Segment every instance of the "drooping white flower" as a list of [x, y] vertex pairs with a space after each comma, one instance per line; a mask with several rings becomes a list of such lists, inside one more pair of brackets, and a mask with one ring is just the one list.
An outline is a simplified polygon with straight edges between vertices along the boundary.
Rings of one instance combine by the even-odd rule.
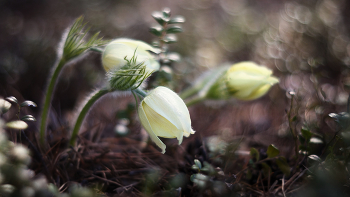
[[155, 48], [148, 44], [142, 41], [125, 38], [119, 38], [111, 42], [106, 46], [102, 55], [102, 63], [104, 68], [107, 72], [115, 70], [123, 66], [127, 63], [125, 57], [129, 60], [135, 55], [137, 64], [144, 62], [147, 68], [148, 69], [154, 71], [158, 70], [160, 66], [158, 62], [150, 52], [159, 53], [159, 49]]
[[182, 142], [183, 136], [188, 137], [196, 132], [191, 129], [191, 121], [188, 109], [184, 102], [176, 93], [169, 89], [165, 87], [160, 86], [149, 92], [147, 96], [144, 98], [139, 106], [138, 113], [141, 123], [150, 136], [152, 140], [162, 149], [162, 153], [165, 153], [166, 145], [157, 137], [172, 138], [177, 138], [180, 145]]

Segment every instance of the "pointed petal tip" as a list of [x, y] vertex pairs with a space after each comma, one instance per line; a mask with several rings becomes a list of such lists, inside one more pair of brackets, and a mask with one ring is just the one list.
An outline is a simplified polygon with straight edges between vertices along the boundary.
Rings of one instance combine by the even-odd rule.
[[279, 83], [279, 79], [275, 77], [271, 76], [273, 77], [271, 77], [268, 79], [270, 83], [270, 85], [275, 85], [273, 84]]
[[178, 145], [180, 145], [181, 144], [183, 140], [183, 136], [179, 139], [178, 137]]

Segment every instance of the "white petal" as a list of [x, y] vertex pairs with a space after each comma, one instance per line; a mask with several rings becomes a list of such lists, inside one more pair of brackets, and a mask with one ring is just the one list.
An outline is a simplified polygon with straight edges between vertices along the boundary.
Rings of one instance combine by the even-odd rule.
[[184, 102], [176, 93], [165, 87], [160, 86], [155, 89], [151, 91], [147, 97], [144, 100], [152, 109], [175, 125], [179, 130], [183, 130], [185, 132], [190, 133], [192, 129], [191, 128], [191, 122], [189, 112]]
[[117, 69], [124, 65], [125, 65], [126, 61], [125, 62], [124, 57], [131, 59], [134, 53], [134, 50], [128, 46], [124, 44], [116, 43], [112, 44], [107, 45], [102, 55], [102, 62], [105, 69], [107, 71], [114, 69]]
[[231, 67], [228, 70], [229, 74], [231, 72], [242, 71], [248, 73], [249, 73], [252, 75], [266, 76], [270, 76], [272, 73], [273, 72], [269, 69], [263, 66], [260, 66], [254, 62], [246, 61], [244, 62], [240, 62], [235, 64]]
[[[236, 92], [233, 95], [237, 98], [247, 100], [251, 100], [250, 95], [261, 88], [262, 87], [268, 84], [273, 84], [279, 81], [276, 78], [268, 76], [260, 75], [253, 75], [250, 73], [242, 71], [236, 71], [236, 72], [228, 74], [227, 85], [228, 89], [232, 92]], [[275, 80], [270, 80], [273, 78]]]
[[170, 122], [151, 108], [144, 102], [142, 102], [142, 107], [149, 121], [151, 127], [154, 134], [161, 137], [170, 138], [176, 138], [180, 141], [178, 142], [181, 143], [183, 138], [183, 131], [178, 129]]
[[130, 39], [128, 38], [120, 38], [118, 39], [117, 39], [111, 42], [112, 43], [122, 43], [130, 46], [134, 48], [136, 48], [136, 47], [146, 51], [147, 50], [157, 53], [159, 52], [159, 49], [155, 48], [148, 44], [142, 41]]
[[[148, 70], [151, 71], [159, 70], [160, 65], [159, 64], [148, 50], [152, 51], [153, 47], [143, 42], [129, 39], [117, 39], [108, 44], [105, 49], [102, 55], [102, 62], [104, 67], [106, 71], [110, 71], [112, 69], [117, 69], [126, 64], [124, 58], [131, 59], [135, 53], [137, 59], [136, 63], [138, 64], [142, 62], [146, 65]], [[136, 49], [136, 54], [135, 52]]]
[[149, 124], [149, 120], [148, 120], [146, 115], [142, 107], [143, 101], [142, 101], [139, 107], [138, 112], [139, 117], [142, 124], [145, 129], [148, 133], [153, 142], [155, 142], [157, 146], [161, 148], [164, 155], [166, 147], [166, 146], [155, 134], [152, 129], [151, 125]]

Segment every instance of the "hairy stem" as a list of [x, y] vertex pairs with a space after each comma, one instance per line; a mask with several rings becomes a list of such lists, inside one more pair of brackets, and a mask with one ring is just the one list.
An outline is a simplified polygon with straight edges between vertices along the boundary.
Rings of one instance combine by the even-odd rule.
[[72, 146], [74, 146], [76, 141], [76, 138], [77, 136], [81, 126], [86, 115], [94, 103], [100, 98], [104, 95], [111, 91], [107, 89], [101, 89], [89, 99], [82, 109], [77, 119], [71, 136], [69, 144]]
[[90, 50], [93, 51], [101, 53], [103, 53], [103, 49], [96, 47], [91, 47]]
[[147, 93], [141, 89], [139, 88], [135, 89], [132, 91], [143, 97], [146, 97], [147, 95]]
[[52, 96], [53, 92], [55, 88], [56, 82], [61, 71], [63, 67], [66, 62], [64, 58], [61, 58], [57, 65], [57, 66], [54, 67], [54, 71], [50, 79], [47, 89], [44, 102], [43, 109], [41, 117], [40, 130], [40, 143], [43, 144], [45, 139], [46, 133], [47, 119], [51, 104]]

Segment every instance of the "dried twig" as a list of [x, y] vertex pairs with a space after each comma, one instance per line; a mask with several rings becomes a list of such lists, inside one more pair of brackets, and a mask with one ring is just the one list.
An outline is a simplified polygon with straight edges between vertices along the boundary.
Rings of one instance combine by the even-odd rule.
[[284, 190], [285, 182], [284, 184], [285, 175], [283, 175], [282, 182], [282, 192], [284, 197], [286, 197], [286, 195]]

